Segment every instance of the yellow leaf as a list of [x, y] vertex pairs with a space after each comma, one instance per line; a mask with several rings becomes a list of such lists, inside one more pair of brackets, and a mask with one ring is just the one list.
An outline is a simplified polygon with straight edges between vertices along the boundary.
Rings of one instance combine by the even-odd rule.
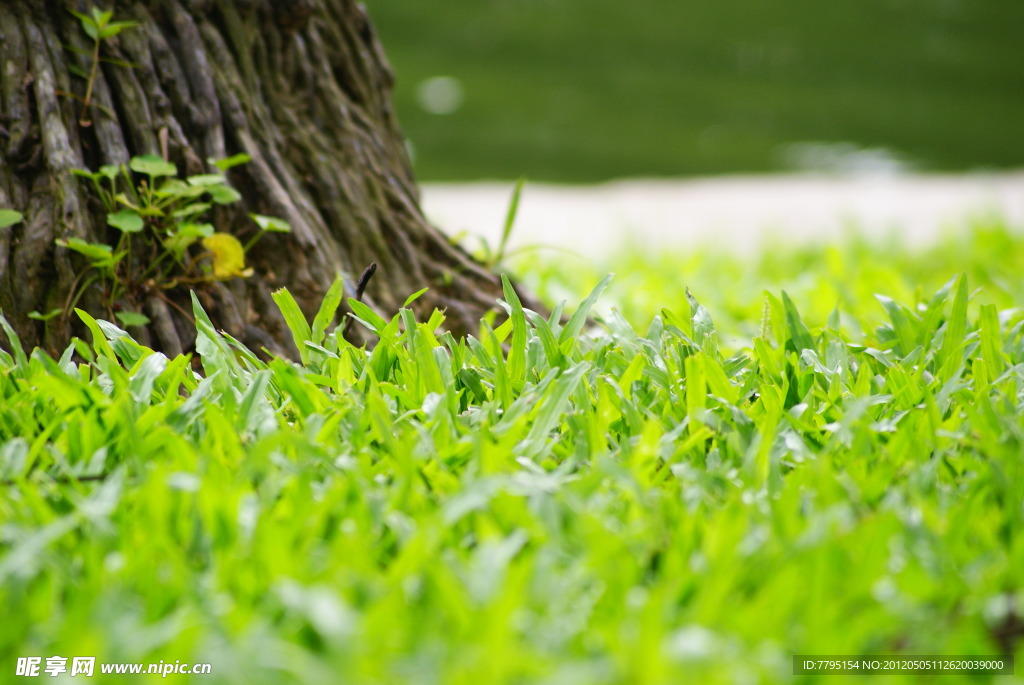
[[244, 249], [236, 237], [227, 233], [217, 232], [212, 235], [203, 239], [201, 244], [212, 253], [213, 274], [216, 279], [223, 280], [238, 276], [244, 277], [250, 275], [252, 271], [245, 268]]

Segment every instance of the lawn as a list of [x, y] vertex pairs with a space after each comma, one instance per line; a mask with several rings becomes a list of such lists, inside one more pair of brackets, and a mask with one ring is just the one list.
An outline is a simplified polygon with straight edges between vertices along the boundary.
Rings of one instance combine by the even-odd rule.
[[[768, 171], [861, 162], [903, 165], [926, 170], [1017, 168], [1024, 164], [1024, 139], [1017, 130], [1024, 115], [1024, 60], [1020, 60], [1024, 5], [1018, 0], [834, 0], [824, 3], [813, 0], [718, 0], [714, 2], [691, 0], [370, 0], [366, 3], [396, 75], [395, 105], [399, 119], [416, 152], [416, 169], [421, 180], [513, 179], [525, 174], [534, 181], [589, 182], [621, 177], [675, 176]], [[430, 105], [430, 84], [458, 87], [445, 109]], [[809, 142], [829, 143], [821, 148], [800, 146]], [[858, 148], [872, 151], [842, 159]]]
[[569, 259], [517, 263], [524, 282], [554, 302], [565, 296], [572, 305], [545, 317], [523, 309], [508, 286], [504, 315], [482, 322], [479, 335], [462, 341], [440, 332], [441, 313], [417, 322], [409, 309], [384, 317], [356, 304], [357, 320], [379, 339], [371, 351], [347, 345], [330, 323], [341, 293], [335, 288], [310, 323], [279, 293], [303, 359], [265, 361], [218, 331], [196, 306], [198, 364], [153, 353], [110, 324], [84, 317], [94, 336], [56, 359], [10, 342], [0, 356], [0, 599], [0, 681], [11, 677], [19, 657], [96, 656], [99, 662], [209, 662], [212, 674], [171, 681], [242, 683], [635, 683], [816, 681], [793, 673], [793, 655], [1024, 655], [1024, 283], [1024, 238], [994, 223], [927, 249], [856, 242], [817, 248], [780, 247], [751, 262], [721, 254], [625, 255], [597, 268]]

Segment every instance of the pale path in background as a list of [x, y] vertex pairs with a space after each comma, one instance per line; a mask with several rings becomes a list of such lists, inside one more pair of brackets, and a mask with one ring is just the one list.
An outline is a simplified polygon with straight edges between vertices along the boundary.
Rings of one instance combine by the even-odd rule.
[[[823, 242], [841, 237], [852, 229], [869, 236], [903, 235], [908, 244], [924, 244], [949, 231], [968, 231], [967, 220], [997, 216], [1016, 229], [1024, 226], [1024, 172], [1008, 174], [922, 175], [842, 178], [798, 175], [753, 177], [748, 176], [682, 180], [628, 180], [593, 186], [559, 186], [528, 183], [523, 192], [509, 250], [537, 244], [568, 249], [594, 260], [609, 256], [627, 244], [651, 250], [682, 249], [708, 243], [747, 253], [772, 240]], [[498, 244], [514, 183], [423, 184], [423, 206], [429, 218], [451, 235], [466, 234], [462, 241], [473, 249], [482, 235], [492, 247]]]

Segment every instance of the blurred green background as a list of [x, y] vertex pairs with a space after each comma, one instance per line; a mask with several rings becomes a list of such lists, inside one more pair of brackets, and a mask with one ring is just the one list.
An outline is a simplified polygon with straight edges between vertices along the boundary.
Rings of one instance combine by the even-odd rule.
[[861, 169], [954, 171], [1024, 167], [1024, 0], [381, 0], [366, 1], [397, 76], [396, 104], [403, 129], [411, 142], [421, 181], [528, 178], [534, 181], [590, 182], [629, 176], [676, 176], [788, 170], [856, 171]]

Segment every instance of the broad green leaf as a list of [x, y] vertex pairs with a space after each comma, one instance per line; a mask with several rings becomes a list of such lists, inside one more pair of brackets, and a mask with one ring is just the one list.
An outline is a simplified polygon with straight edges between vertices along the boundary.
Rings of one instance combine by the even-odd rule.
[[114, 213], [107, 213], [107, 223], [111, 226], [125, 233], [136, 233], [142, 231], [144, 227], [144, 222], [142, 218], [136, 211], [128, 209], [124, 209]]
[[81, 25], [84, 32], [94, 41], [99, 39], [99, 30], [94, 18], [79, 12], [69, 10], [69, 12], [79, 19]]
[[99, 168], [97, 174], [110, 180], [116, 179], [122, 172], [122, 165], [104, 165]]
[[215, 167], [222, 171], [225, 171], [236, 166], [248, 163], [252, 159], [248, 154], [240, 153], [220, 160], [209, 160]]
[[36, 320], [47, 321], [63, 313], [63, 310], [59, 308], [54, 308], [44, 314], [37, 311], [32, 311], [27, 314], [28, 318]]
[[90, 243], [77, 238], [71, 238], [65, 241], [59, 239], [55, 241], [56, 245], [70, 249], [85, 256], [91, 261], [93, 265], [101, 268], [112, 267], [118, 263], [124, 256], [124, 252], [113, 254], [111, 246], [103, 243]]
[[125, 30], [139, 25], [139, 22], [129, 21], [117, 21], [115, 22], [110, 22], [101, 28], [98, 35], [101, 40], [107, 39], [116, 36]]
[[186, 249], [198, 240], [202, 238], [208, 238], [214, 234], [214, 229], [212, 224], [203, 224], [185, 223], [177, 226], [175, 231], [168, 236], [163, 242], [164, 247], [180, 257]]
[[210, 203], [193, 203], [175, 211], [170, 215], [176, 219], [179, 219], [195, 217], [204, 213], [209, 210], [212, 206]]
[[149, 154], [133, 157], [129, 163], [129, 168], [133, 171], [147, 175], [153, 178], [169, 176], [176, 176], [178, 172], [175, 165], [156, 155]]
[[213, 185], [209, 186], [204, 186], [207, 192], [215, 203], [223, 205], [230, 204], [237, 202], [241, 199], [241, 195], [237, 191], [230, 187], [225, 185]]
[[150, 324], [150, 319], [144, 314], [136, 312], [124, 311], [114, 313], [116, 317], [124, 326], [144, 326]]
[[112, 16], [112, 11], [104, 11], [94, 6], [91, 9], [91, 13], [94, 23], [98, 28], [102, 28], [108, 25]]
[[100, 243], [90, 243], [77, 238], [72, 238], [68, 240], [57, 239], [54, 243], [59, 246], [67, 248], [93, 258], [103, 258], [111, 256], [112, 246]]
[[185, 200], [193, 200], [202, 196], [207, 192], [206, 187], [191, 185], [177, 178], [167, 178], [154, 193], [158, 198], [175, 198]]
[[290, 224], [282, 219], [273, 217], [256, 214], [250, 214], [250, 216], [260, 229], [269, 232], [279, 232], [283, 233], [291, 230]]
[[23, 214], [13, 209], [0, 209], [0, 228], [5, 228], [14, 225], [23, 221]]
[[199, 175], [189, 176], [186, 180], [189, 185], [201, 187], [219, 185], [224, 185], [226, 180], [224, 176], [220, 174], [203, 174]]

